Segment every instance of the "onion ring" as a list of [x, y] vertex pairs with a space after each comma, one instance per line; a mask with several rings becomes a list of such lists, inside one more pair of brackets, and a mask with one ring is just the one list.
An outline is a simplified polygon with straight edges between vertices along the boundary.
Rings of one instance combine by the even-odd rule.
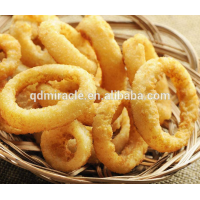
[[[140, 34], [136, 34], [135, 36], [127, 40], [123, 43], [123, 49], [124, 61], [126, 65], [127, 69], [127, 73], [129, 80], [131, 86], [135, 76], [135, 75], [139, 68], [147, 61], [151, 59], [156, 58], [158, 57], [152, 44], [144, 35]], [[164, 120], [170, 119], [171, 117], [171, 101], [169, 100], [164, 100], [158, 99], [156, 102], [158, 109], [159, 114], [160, 124], [163, 124]], [[168, 85], [167, 80], [165, 74], [162, 79], [156, 84], [156, 88], [155, 89], [158, 94], [165, 93], [169, 93]]]
[[[22, 131], [19, 129], [15, 129], [17, 128], [12, 127], [9, 125], [8, 124], [1, 116], [0, 114], [0, 130], [4, 131], [8, 133], [17, 134], [17, 135], [22, 134]], [[7, 82], [7, 80], [2, 80], [4, 81], [0, 81], [0, 92], [1, 92]]]
[[96, 74], [97, 70], [98, 64], [95, 53], [88, 41], [83, 38], [80, 33], [75, 30], [74, 28], [67, 24], [63, 22], [59, 21], [46, 21], [42, 23], [41, 24], [39, 30], [39, 37], [42, 42], [49, 52], [59, 64], [66, 64], [78, 66], [84, 69], [90, 73], [94, 75]]
[[[94, 119], [93, 126], [93, 136], [94, 144], [93, 142], [95, 152], [98, 159], [110, 170], [117, 173], [124, 174], [129, 172], [137, 165], [142, 161], [147, 150], [147, 145], [137, 131], [134, 124], [132, 113], [130, 107], [130, 101], [122, 99], [124, 100], [104, 100], [101, 102], [97, 111], [97, 114]], [[115, 147], [111, 140], [113, 134], [111, 124], [113, 116], [115, 112], [120, 104], [123, 104], [127, 109], [129, 114], [131, 127], [130, 128], [130, 133], [128, 142], [122, 151], [120, 155], [116, 154]], [[120, 92], [123, 93], [123, 91]]]
[[109, 91], [113, 90], [121, 90], [126, 89], [126, 73], [125, 68], [123, 63], [122, 54], [120, 49], [116, 41], [115, 41], [113, 32], [110, 26], [109, 25], [102, 17], [98, 16], [85, 16], [82, 20], [77, 27], [77, 30], [80, 31], [83, 36], [84, 37], [90, 41], [97, 55], [102, 71], [102, 87]]
[[[2, 62], [0, 62], [0, 80], [6, 79], [7, 77], [11, 76], [20, 63], [21, 53], [20, 45], [16, 39], [11, 36], [7, 34], [0, 34], [0, 49], [2, 49], [6, 56], [6, 58], [3, 58]], [[3, 55], [2, 57], [4, 57]]]
[[[96, 89], [94, 81], [91, 75], [84, 70], [78, 67], [66, 65], [55, 65], [46, 65], [33, 68], [29, 69], [17, 75], [12, 79], [8, 82], [2, 91], [0, 97], [0, 102], [1, 114], [4, 119], [12, 126], [27, 132], [31, 133], [44, 131], [59, 127], [71, 122], [86, 111], [93, 103], [95, 100], [87, 98], [89, 93], [95, 93]], [[60, 81], [63, 79], [68, 79], [75, 82], [79, 84], [78, 96], [81, 92], [86, 100], [82, 100], [78, 98], [74, 100], [59, 101], [56, 105], [49, 107], [39, 109], [35, 109], [27, 110], [20, 108], [15, 102], [15, 98], [16, 94], [20, 92], [24, 88], [37, 82], [39, 83], [51, 81], [55, 80]], [[69, 113], [73, 113], [73, 115], [69, 115]]]
[[[90, 133], [81, 123], [76, 120], [71, 123], [63, 127], [48, 131], [44, 131], [41, 138], [41, 147], [42, 153], [45, 159], [54, 169], [65, 172], [69, 172], [78, 169], [82, 166], [86, 164], [89, 157], [90, 157], [92, 148], [92, 138]], [[72, 137], [73, 135], [77, 142], [76, 143], [77, 148], [75, 153], [73, 153], [68, 149], [66, 144], [69, 139], [71, 139], [71, 135]]]
[[154, 100], [149, 100], [147, 97], [146, 100], [132, 100], [131, 102], [135, 123], [140, 134], [150, 147], [160, 152], [173, 152], [187, 145], [187, 143], [194, 129], [194, 124], [197, 119], [198, 115], [198, 99], [195, 87], [192, 81], [190, 76], [187, 71], [179, 62], [172, 58], [160, 58], [150, 60], [141, 67], [136, 74], [132, 85], [132, 89], [137, 93], [141, 93], [145, 96], [151, 91], [155, 89], [155, 85], [157, 81], [164, 73], [170, 77], [175, 86], [177, 90], [177, 94], [180, 102], [179, 104], [181, 113], [180, 116], [180, 121], [178, 130], [174, 136], [172, 136], [162, 130], [160, 126], [159, 121], [158, 111]]
[[[39, 22], [39, 18], [36, 17], [29, 21], [23, 20], [17, 20], [12, 24], [11, 25], [10, 30], [10, 34], [16, 38], [19, 42], [21, 46], [21, 50], [22, 56], [21, 61], [26, 65], [29, 67], [33, 67], [42, 65], [47, 64], [52, 64], [56, 63], [54, 59], [51, 56], [46, 49], [42, 49], [43, 47], [38, 39], [38, 30]], [[47, 21], [48, 17], [46, 18], [40, 18]], [[26, 18], [24, 19], [28, 18], [30, 17], [24, 17]]]
[[141, 34], [136, 34], [134, 37], [130, 38], [123, 43], [123, 47], [122, 49], [123, 51], [124, 61], [126, 65], [127, 69], [127, 75], [129, 79], [130, 85], [131, 85], [134, 79], [136, 73], [139, 68], [147, 61], [153, 58], [157, 58], [158, 57], [154, 48], [152, 44], [148, 39], [148, 38]]
[[[39, 108], [39, 106], [38, 102], [34, 102], [34, 101], [30, 99], [30, 93], [36, 92], [36, 85], [31, 85], [26, 88], [20, 93], [17, 95], [16, 99], [16, 103], [22, 108], [26, 109]], [[27, 134], [27, 132], [16, 128], [11, 126], [0, 116], [0, 130], [4, 131], [8, 133], [18, 135], [23, 134]], [[4, 86], [2, 85], [1, 86], [1, 90], [2, 90], [5, 85]], [[1, 83], [2, 84], [2, 81]]]
[[[69, 150], [73, 153], [76, 152], [77, 148], [77, 143], [75, 139], [72, 139], [68, 141], [67, 146]], [[91, 155], [88, 160], [87, 162], [91, 164], [98, 164], [99, 162], [99, 161], [96, 156], [95, 153], [93, 146], [92, 144]], [[88, 126], [85, 126], [85, 127], [90, 133], [92, 136], [92, 127]]]

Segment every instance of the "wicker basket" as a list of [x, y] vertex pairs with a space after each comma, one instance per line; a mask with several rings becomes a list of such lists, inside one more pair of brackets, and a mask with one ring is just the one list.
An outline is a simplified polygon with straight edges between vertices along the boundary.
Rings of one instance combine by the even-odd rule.
[[[187, 147], [173, 153], [159, 153], [154, 150], [149, 148], [145, 158], [141, 164], [133, 169], [129, 174], [124, 175], [120, 175], [112, 173], [102, 164], [96, 165], [87, 165], [78, 170], [69, 173], [65, 173], [54, 170], [43, 160], [40, 148], [34, 141], [30, 135], [24, 136], [17, 136], [8, 134], [0, 130], [0, 158], [1, 158], [17, 166], [25, 169], [50, 182], [57, 183], [148, 183], [160, 181], [165, 179], [172, 175], [176, 172], [197, 160], [200, 156], [200, 141], [199, 132], [200, 128], [198, 119], [196, 123], [194, 132], [189, 141]], [[190, 43], [179, 33], [167, 27], [159, 25], [154, 25], [143, 16], [104, 16], [114, 30], [117, 41], [121, 47], [122, 42], [136, 33], [141, 32], [147, 35], [152, 42], [159, 56], [170, 56], [175, 58], [182, 62], [190, 74], [196, 87], [199, 98], [200, 96], [200, 76], [197, 72], [199, 69], [199, 62], [198, 57]], [[169, 85], [172, 96], [172, 109], [173, 114], [171, 120], [170, 120], [164, 124], [164, 128], [168, 130], [170, 134], [174, 134], [175, 125], [179, 120], [179, 108], [177, 107], [178, 101], [175, 88], [169, 80]], [[3, 33], [7, 31], [9, 27], [11, 19], [11, 16], [0, 16], [0, 32]], [[62, 20], [74, 26], [81, 20], [82, 16], [59, 16]]]

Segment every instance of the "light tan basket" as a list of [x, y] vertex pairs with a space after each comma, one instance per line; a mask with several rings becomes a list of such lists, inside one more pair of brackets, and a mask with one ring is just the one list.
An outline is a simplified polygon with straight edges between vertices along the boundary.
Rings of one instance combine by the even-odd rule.
[[[110, 172], [103, 164], [95, 165], [87, 165], [78, 170], [69, 173], [65, 173], [54, 170], [43, 160], [40, 149], [31, 138], [31, 136], [17, 136], [8, 134], [0, 130], [0, 158], [1, 158], [17, 166], [25, 169], [50, 182], [57, 183], [150, 183], [163, 180], [169, 177], [179, 170], [196, 161], [200, 156], [200, 141], [199, 132], [200, 128], [198, 119], [196, 123], [194, 132], [189, 141], [187, 147], [173, 153], [159, 153], [149, 148], [144, 161], [138, 166], [133, 169], [131, 173], [124, 175], [118, 175]], [[199, 66], [199, 59], [189, 41], [176, 31], [161, 25], [155, 25], [142, 16], [132, 16], [104, 16], [113, 29], [118, 43], [121, 46], [124, 40], [134, 35], [135, 33], [142, 32], [147, 35], [152, 42], [159, 56], [171, 56], [181, 61], [188, 71], [192, 78], [195, 85], [199, 98], [200, 96], [200, 75], [198, 74]], [[171, 93], [173, 115], [171, 119], [163, 125], [168, 129], [169, 133], [173, 135], [175, 125], [179, 119], [179, 114], [178, 101], [175, 88], [169, 80], [169, 85]], [[0, 16], [0, 33], [7, 32], [11, 21], [11, 16]], [[74, 26], [81, 20], [82, 16], [59, 16], [62, 20]]]

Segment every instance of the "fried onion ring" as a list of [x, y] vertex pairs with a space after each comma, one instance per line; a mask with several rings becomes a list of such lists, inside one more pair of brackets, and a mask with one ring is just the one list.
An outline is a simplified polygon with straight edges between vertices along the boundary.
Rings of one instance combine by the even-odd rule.
[[[124, 61], [126, 65], [127, 69], [127, 75], [129, 79], [130, 84], [131, 86], [135, 76], [135, 75], [138, 69], [147, 61], [151, 59], [156, 58], [158, 57], [152, 44], [144, 35], [140, 34], [136, 34], [135, 36], [127, 40], [123, 43], [123, 49]], [[161, 124], [166, 120], [171, 118], [171, 101], [169, 100], [164, 100], [158, 99], [156, 102], [158, 108], [160, 123]], [[156, 84], [156, 88], [155, 89], [158, 94], [165, 93], [169, 93], [168, 85], [167, 80], [165, 74], [162, 79]]]
[[126, 65], [127, 69], [127, 75], [129, 79], [130, 85], [131, 85], [134, 79], [136, 73], [139, 68], [147, 61], [153, 58], [157, 58], [158, 57], [152, 44], [148, 39], [148, 38], [141, 34], [136, 34], [134, 37], [130, 38], [123, 43], [123, 47], [122, 49], [123, 51], [124, 61]]
[[[129, 172], [137, 165], [142, 161], [147, 150], [147, 145], [137, 131], [134, 124], [132, 113], [130, 107], [130, 101], [122, 99], [124, 100], [104, 100], [101, 102], [97, 111], [97, 114], [94, 119], [93, 126], [93, 136], [94, 144], [93, 142], [95, 152], [98, 159], [110, 170], [117, 173], [124, 174]], [[123, 104], [127, 109], [129, 114], [131, 127], [130, 128], [130, 133], [128, 142], [119, 156], [116, 152], [115, 147], [111, 140], [113, 133], [111, 123], [115, 112], [120, 104]]]
[[[69, 172], [78, 169], [82, 166], [86, 164], [88, 159], [91, 155], [92, 145], [92, 138], [90, 133], [81, 123], [76, 120], [71, 123], [63, 127], [48, 131], [44, 131], [41, 138], [41, 147], [42, 153], [45, 159], [54, 169], [65, 172]], [[67, 147], [67, 141], [71, 139], [73, 135], [76, 140], [76, 152], [74, 153], [70, 151]]]
[[[22, 131], [19, 129], [15, 129], [17, 128], [12, 127], [9, 125], [8, 124], [1, 116], [0, 114], [0, 130], [4, 131], [8, 133], [17, 134], [17, 135], [22, 134]], [[6, 80], [2, 80], [4, 81], [0, 81], [0, 92], [1, 92], [7, 82]]]
[[84, 37], [90, 41], [97, 55], [102, 71], [102, 87], [109, 91], [113, 90], [121, 90], [126, 89], [126, 73], [125, 68], [123, 63], [122, 54], [120, 49], [116, 41], [115, 41], [113, 32], [109, 24], [100, 16], [85, 16], [82, 20], [77, 27], [77, 30], [80, 31], [83, 36]]
[[137, 93], [141, 93], [145, 96], [150, 92], [155, 89], [155, 85], [159, 79], [164, 73], [171, 78], [172, 81], [177, 90], [177, 94], [180, 102], [179, 104], [181, 113], [180, 116], [180, 121], [178, 130], [174, 136], [169, 135], [169, 133], [164, 132], [160, 126], [159, 121], [158, 109], [157, 108], [154, 100], [149, 100], [147, 97], [146, 100], [132, 100], [131, 102], [135, 123], [140, 134], [150, 147], [160, 152], [173, 152], [187, 145], [187, 143], [194, 129], [194, 124], [197, 119], [198, 115], [198, 107], [199, 103], [195, 87], [188, 72], [179, 62], [172, 58], [160, 58], [150, 60], [143, 65], [137, 72], [134, 80], [132, 86], [133, 91]]
[[[16, 103], [22, 108], [26, 109], [39, 108], [39, 103], [34, 101], [30, 99], [30, 93], [35, 92], [36, 92], [36, 86], [34, 85], [30, 85], [17, 95], [16, 99]], [[15, 128], [11, 126], [0, 116], [0, 130], [2, 130], [8, 133], [14, 134], [16, 135], [25, 134], [29, 133], [27, 131], [23, 131], [19, 129]], [[2, 88], [3, 90], [3, 87]]]
[[[13, 74], [15, 70], [18, 66], [20, 62], [21, 54], [21, 50], [20, 45], [16, 39], [11, 36], [7, 34], [0, 34], [0, 50], [4, 50], [2, 51], [6, 54], [2, 56], [2, 62], [0, 62], [0, 80], [1, 80], [5, 79]], [[6, 56], [5, 58], [3, 57]]]
[[[0, 97], [0, 102], [1, 114], [4, 119], [12, 126], [27, 132], [31, 133], [44, 131], [59, 127], [71, 122], [82, 114], [93, 104], [94, 100], [88, 98], [88, 93], [95, 93], [96, 89], [94, 81], [92, 76], [84, 70], [78, 67], [66, 65], [55, 65], [46, 65], [32, 68], [21, 73], [17, 75], [12, 79], [8, 82], [2, 91]], [[56, 105], [49, 107], [39, 109], [35, 109], [27, 110], [21, 108], [16, 104], [15, 100], [15, 96], [26, 87], [35, 83], [47, 82], [55, 80], [60, 81], [64, 79], [67, 79], [75, 82], [80, 85], [77, 94], [78, 96], [81, 92], [83, 94], [84, 100], [78, 98], [73, 100], [59, 101]], [[69, 113], [73, 113], [73, 115], [69, 115]]]
[[[21, 46], [22, 59], [21, 57], [21, 59], [23, 63], [29, 67], [33, 67], [42, 65], [47, 64], [52, 64], [56, 63], [55, 61], [44, 47], [44, 50], [43, 47], [38, 39], [38, 31], [39, 21], [41, 24], [41, 21], [36, 17], [34, 21], [34, 19], [29, 21], [30, 20], [17, 20], [12, 24], [11, 25], [10, 30], [10, 34], [18, 40]], [[48, 17], [46, 18], [40, 18], [47, 21]], [[30, 17], [24, 17], [26, 18], [24, 19], [28, 18]]]
[[46, 21], [42, 23], [41, 24], [39, 30], [39, 37], [42, 42], [49, 52], [58, 63], [78, 66], [84, 69], [90, 73], [94, 75], [96, 74], [97, 70], [98, 64], [95, 53], [90, 44], [87, 40], [82, 37], [80, 33], [75, 30], [74, 28], [67, 24], [63, 22], [59, 21]]

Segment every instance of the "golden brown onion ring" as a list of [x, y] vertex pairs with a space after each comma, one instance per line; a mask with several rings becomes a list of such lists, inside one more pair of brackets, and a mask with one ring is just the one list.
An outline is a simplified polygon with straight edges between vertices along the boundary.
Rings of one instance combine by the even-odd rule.
[[[8, 133], [16, 134], [17, 135], [21, 134], [25, 134], [28, 132], [22, 132], [22, 130], [15, 128], [9, 125], [1, 116], [0, 114], [0, 130], [4, 131]], [[29, 102], [28, 101], [30, 97], [30, 96], [25, 95], [25, 99], [24, 97], [22, 102], [21, 95], [23, 98], [23, 94], [25, 91], [21, 93], [17, 96], [17, 98], [16, 102], [19, 104], [22, 104], [19, 106], [24, 106], [24, 108], [26, 108], [28, 104], [29, 109], [31, 105], [35, 105], [36, 103], [33, 104]], [[2, 80], [4, 81], [0, 81], [0, 90], [1, 92], [7, 82], [6, 80]], [[27, 90], [26, 88], [25, 90]], [[26, 92], [25, 94], [27, 94]]]
[[[15, 70], [18, 66], [20, 62], [21, 54], [21, 50], [19, 42], [14, 38], [11, 36], [7, 34], [0, 34], [0, 50], [3, 50], [4, 54], [2, 57], [3, 59], [1, 63], [0, 61], [0, 80], [1, 80], [5, 79], [13, 74]], [[5, 58], [3, 57], [6, 56]]]
[[[45, 159], [54, 169], [65, 172], [69, 172], [78, 169], [87, 163], [87, 161], [91, 154], [92, 146], [92, 138], [90, 133], [81, 123], [76, 120], [71, 123], [63, 127], [48, 131], [44, 131], [41, 138], [41, 147], [42, 153]], [[72, 135], [76, 140], [76, 149], [75, 153], [71, 152], [67, 147], [67, 143], [71, 138], [72, 140]]]
[[[134, 123], [132, 113], [130, 107], [130, 101], [122, 99], [124, 100], [104, 100], [101, 102], [97, 111], [97, 114], [94, 119], [93, 126], [93, 133], [94, 147], [97, 158], [110, 170], [117, 173], [124, 174], [129, 172], [137, 165], [142, 161], [147, 150], [147, 145], [137, 131]], [[115, 112], [120, 104], [123, 104], [127, 109], [129, 114], [131, 126], [130, 129], [129, 141], [128, 142], [122, 151], [119, 156], [115, 150], [115, 146], [112, 142], [112, 137], [113, 133], [111, 124], [113, 116], [114, 116]], [[123, 93], [123, 91], [120, 92]]]
[[[17, 20], [12, 23], [10, 29], [10, 34], [18, 40], [21, 46], [21, 50], [22, 56], [21, 61], [26, 65], [29, 67], [33, 67], [42, 65], [47, 64], [52, 64], [56, 63], [55, 61], [50, 55], [46, 49], [42, 46], [40, 41], [38, 39], [38, 27], [41, 22], [39, 23], [37, 18], [37, 16], [35, 20]], [[47, 20], [49, 18], [43, 18]]]
[[97, 16], [94, 15], [90, 16], [85, 16], [82, 20], [77, 27], [77, 30], [80, 31], [83, 36], [90, 41], [97, 55], [102, 71], [102, 87], [109, 91], [113, 90], [122, 90], [126, 89], [126, 73], [125, 68], [123, 63], [122, 54], [120, 49], [116, 41], [115, 41], [113, 32], [109, 24], [100, 16]]
[[[71, 122], [86, 111], [93, 103], [95, 99], [89, 99], [88, 96], [89, 93], [95, 93], [96, 89], [94, 81], [92, 76], [84, 70], [78, 67], [66, 65], [60, 65], [46, 65], [32, 68], [21, 73], [17, 75], [12, 79], [8, 82], [2, 91], [0, 97], [0, 105], [2, 117], [12, 126], [22, 130], [30, 133], [39, 132], [46, 130], [48, 130], [65, 125], [67, 123]], [[21, 108], [16, 104], [15, 100], [15, 96], [26, 87], [33, 84], [38, 83], [51, 81], [55, 80], [60, 81], [64, 79], [67, 79], [75, 82], [80, 85], [77, 94], [78, 96], [81, 92], [83, 94], [84, 100], [78, 98], [73, 100], [59, 101], [56, 105], [49, 107], [39, 109], [35, 109], [27, 110]], [[73, 113], [73, 115], [69, 115], [69, 113]]]
[[129, 79], [130, 85], [131, 85], [134, 79], [136, 73], [139, 68], [147, 61], [153, 58], [157, 58], [158, 57], [154, 48], [152, 44], [148, 39], [147, 37], [141, 34], [136, 34], [135, 36], [128, 39], [123, 43], [123, 51], [124, 61], [126, 65], [127, 69], [127, 75]]
[[[123, 49], [124, 61], [126, 65], [128, 78], [131, 86], [135, 76], [135, 75], [138, 69], [147, 61], [151, 59], [156, 58], [158, 57], [152, 44], [144, 35], [140, 34], [136, 34], [135, 36], [127, 40], [123, 43]], [[169, 100], [164, 100], [158, 99], [156, 102], [158, 108], [160, 123], [161, 124], [166, 120], [171, 118], [171, 101]], [[158, 94], [165, 93], [169, 93], [168, 85], [167, 80], [165, 74], [162, 79], [156, 84], [156, 88], [155, 89]]]
[[79, 66], [87, 71], [92, 74], [95, 75], [97, 71], [98, 64], [95, 53], [88, 41], [82, 37], [80, 33], [75, 30], [74, 28], [67, 24], [63, 22], [59, 21], [48, 21], [41, 23], [39, 30], [39, 37], [42, 42], [49, 52], [57, 62], [57, 63], [64, 64]]
[[198, 115], [198, 99], [195, 87], [188, 72], [179, 62], [172, 58], [160, 58], [150, 60], [143, 65], [137, 72], [133, 81], [132, 88], [135, 93], [141, 93], [146, 97], [148, 93], [154, 90], [156, 84], [159, 79], [164, 73], [171, 78], [172, 81], [177, 90], [177, 94], [180, 102], [179, 104], [181, 113], [180, 116], [180, 121], [178, 130], [174, 136], [169, 135], [169, 133], [164, 132], [160, 126], [159, 121], [159, 116], [157, 107], [154, 100], [150, 100], [146, 98], [146, 100], [132, 100], [131, 102], [135, 123], [140, 134], [150, 147], [160, 152], [173, 152], [187, 145], [187, 143], [194, 129], [194, 124], [197, 119]]

